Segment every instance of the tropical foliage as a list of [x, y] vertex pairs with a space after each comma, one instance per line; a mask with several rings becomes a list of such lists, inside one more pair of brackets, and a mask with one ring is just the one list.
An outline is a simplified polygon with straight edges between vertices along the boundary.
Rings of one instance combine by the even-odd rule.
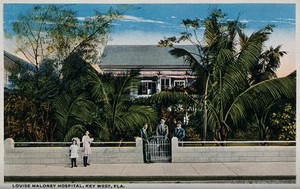
[[282, 111], [278, 111], [278, 110], [272, 113], [270, 118], [271, 126], [277, 128], [275, 129], [280, 131], [276, 139], [283, 140], [295, 140], [296, 138], [296, 115], [295, 106], [294, 106], [290, 103], [286, 103], [285, 105], [278, 109]]
[[[13, 33], [7, 34], [15, 44], [18, 52], [24, 55], [34, 68], [30, 69], [14, 69], [10, 70], [13, 74], [14, 91], [15, 95], [5, 94], [10, 101], [6, 101], [5, 118], [11, 120], [5, 120], [7, 123], [20, 118], [11, 118], [14, 116], [28, 114], [27, 120], [38, 133], [38, 130], [45, 132], [42, 136], [28, 137], [28, 140], [40, 141], [41, 140], [46, 141], [53, 140], [53, 131], [56, 127], [52, 116], [53, 101], [60, 92], [71, 91], [72, 82], [67, 82], [75, 78], [67, 72], [75, 73], [69, 70], [77, 66], [76, 62], [67, 60], [73, 57], [80, 56], [91, 64], [96, 59], [99, 52], [99, 47], [104, 46], [112, 21], [120, 17], [119, 12], [110, 10], [105, 15], [96, 10], [94, 19], [87, 19], [82, 22], [78, 20], [75, 12], [63, 6], [45, 5], [40, 6], [35, 6], [25, 14], [20, 14], [17, 21], [13, 23]], [[6, 104], [10, 102], [17, 102], [19, 98], [28, 100], [29, 104], [24, 105], [32, 104], [29, 115], [27, 109], [18, 108]], [[24, 136], [30, 135], [29, 130], [22, 130]]]
[[[33, 100], [17, 94], [9, 94], [9, 93], [4, 96], [5, 97], [4, 114], [5, 118], [4, 123], [5, 123], [4, 136], [6, 138], [13, 138], [17, 141], [32, 141], [30, 142], [39, 141], [50, 141], [54, 138], [53, 134], [55, 126], [52, 118], [53, 116], [53, 109], [49, 102], [44, 102], [40, 104], [41, 112], [37, 115], [35, 111], [36, 109], [36, 105]], [[39, 125], [41, 122], [46, 124]]]
[[[38, 75], [39, 91], [36, 87], [36, 78], [32, 70], [20, 69], [17, 67], [12, 68], [11, 72], [15, 77], [13, 78], [14, 92], [5, 92], [4, 96], [5, 104], [4, 108], [5, 120], [5, 124], [10, 129], [5, 129], [5, 134], [16, 139], [25, 140], [26, 137], [30, 141], [52, 141], [54, 137], [53, 133], [55, 129], [55, 124], [53, 120], [53, 107], [52, 100], [58, 93], [59, 78], [55, 71], [51, 65], [52, 61], [43, 61], [40, 67], [40, 71], [35, 75]], [[11, 130], [11, 126], [16, 129]]]
[[[133, 103], [130, 95], [132, 91], [137, 90], [138, 88], [139, 81], [137, 77], [140, 71], [137, 70], [132, 70], [128, 73], [124, 73], [122, 77], [112, 78], [110, 77], [102, 80], [96, 74], [92, 75], [93, 78], [91, 83], [92, 87], [92, 96], [96, 103], [99, 108], [99, 123], [102, 127], [107, 129], [102, 130], [98, 130], [98, 134], [102, 139], [107, 140], [113, 140], [131, 138], [134, 136], [134, 131], [141, 127], [146, 121], [151, 126], [156, 120], [156, 113], [151, 106], [140, 105]], [[106, 80], [108, 82], [102, 82]]]
[[[170, 54], [176, 57], [183, 57], [186, 62], [191, 65], [193, 71], [198, 77], [197, 88], [201, 99], [194, 99], [203, 111], [203, 139], [206, 140], [206, 133], [208, 124], [213, 129], [215, 140], [227, 140], [229, 131], [250, 120], [253, 115], [260, 115], [261, 112], [267, 112], [268, 107], [283, 99], [295, 98], [296, 81], [294, 77], [277, 78], [274, 72], [280, 64], [280, 57], [286, 53], [279, 50], [281, 46], [264, 51], [264, 44], [268, 39], [272, 31], [274, 26], [269, 25], [255, 32], [248, 36], [243, 32], [244, 25], [237, 20], [233, 21], [228, 21], [220, 9], [212, 12], [210, 16], [204, 20], [196, 19], [193, 20], [187, 19], [182, 22], [186, 30], [180, 38], [172, 37], [160, 41], [159, 45], [163, 47], [168, 46], [172, 47]], [[179, 48], [174, 45], [183, 41], [190, 41], [195, 48], [195, 51], [189, 51], [183, 48]], [[198, 36], [197, 30], [201, 27], [205, 28], [202, 41]], [[259, 118], [258, 126], [260, 130], [265, 130], [262, 121], [264, 119]], [[269, 114], [265, 113], [265, 116]]]
[[[237, 20], [229, 20], [221, 10], [215, 10], [205, 19], [186, 19], [182, 21], [185, 30], [180, 37], [171, 37], [160, 41], [159, 46], [164, 47], [168, 46], [172, 48], [170, 55], [181, 58], [190, 66], [197, 79], [192, 87], [176, 87], [154, 95], [146, 100], [133, 99], [131, 95], [133, 91], [137, 91], [139, 83], [139, 70], [126, 71], [120, 76], [98, 74], [93, 67], [93, 63], [99, 61], [100, 49], [104, 46], [114, 19], [120, 18], [120, 12], [111, 10], [105, 14], [96, 11], [94, 19], [89, 18], [83, 21], [76, 20], [76, 13], [66, 7], [46, 5], [36, 7], [25, 15], [20, 15], [18, 21], [13, 24], [18, 50], [34, 65], [34, 69], [17, 69], [11, 70], [14, 76], [15, 92], [5, 94], [5, 137], [13, 137], [17, 141], [69, 141], [73, 137], [82, 136], [85, 130], [89, 130], [91, 134], [96, 140], [108, 141], [131, 140], [136, 136], [136, 132], [146, 121], [151, 129], [155, 124], [159, 117], [166, 117], [169, 124], [179, 117], [190, 117], [187, 133], [187, 140], [226, 140], [230, 137], [248, 137], [252, 134], [244, 132], [248, 129], [259, 136], [254, 139], [267, 140], [272, 129], [281, 130], [276, 136], [283, 140], [293, 140], [295, 136], [295, 111], [294, 104], [296, 92], [296, 84], [295, 73], [283, 78], [277, 78], [275, 71], [280, 65], [280, 58], [287, 53], [281, 50], [281, 46], [265, 48], [265, 44], [272, 32], [274, 26], [269, 25], [247, 36], [244, 31], [245, 26]], [[190, 42], [194, 48], [179, 47], [175, 45], [186, 41]], [[204, 27], [203, 38], [198, 34]], [[275, 111], [275, 107], [280, 107], [282, 111]], [[292, 103], [283, 106], [287, 101]], [[237, 131], [235, 136], [232, 131]]]

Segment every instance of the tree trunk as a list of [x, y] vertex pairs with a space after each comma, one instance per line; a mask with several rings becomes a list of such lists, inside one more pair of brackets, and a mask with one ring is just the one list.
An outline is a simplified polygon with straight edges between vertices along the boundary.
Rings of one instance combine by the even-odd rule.
[[[229, 132], [225, 124], [221, 123], [221, 127], [217, 130], [216, 135], [216, 140], [219, 141], [225, 141], [227, 140], [228, 132]], [[224, 143], [220, 143], [217, 145], [224, 146], [226, 145]]]
[[203, 136], [202, 140], [205, 141], [206, 141], [207, 137], [207, 130], [208, 114], [207, 116], [208, 112], [207, 101], [208, 90], [209, 76], [208, 77], [206, 83], [205, 89], [204, 100], [204, 106], [203, 121]]

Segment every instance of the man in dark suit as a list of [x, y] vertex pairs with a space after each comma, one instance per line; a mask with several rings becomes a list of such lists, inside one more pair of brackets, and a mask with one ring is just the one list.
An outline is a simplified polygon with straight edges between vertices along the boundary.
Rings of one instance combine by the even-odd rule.
[[148, 150], [149, 140], [148, 142], [148, 137], [147, 133], [148, 125], [146, 122], [141, 130], [140, 128], [140, 135], [143, 141], [143, 155], [144, 161], [145, 163], [149, 163], [152, 162], [151, 159], [150, 152]]
[[178, 141], [183, 141], [183, 140], [185, 136], [185, 131], [181, 126], [181, 121], [178, 121], [176, 125], [176, 128], [174, 130], [174, 137], [177, 137], [178, 139]]

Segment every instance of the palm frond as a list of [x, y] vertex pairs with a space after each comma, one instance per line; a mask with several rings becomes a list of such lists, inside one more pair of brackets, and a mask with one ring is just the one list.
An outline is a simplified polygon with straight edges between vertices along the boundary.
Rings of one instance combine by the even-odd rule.
[[147, 122], [148, 123], [154, 123], [156, 120], [156, 113], [151, 106], [132, 105], [128, 108], [127, 112], [122, 115], [122, 120], [125, 125], [132, 128], [136, 126], [141, 127], [141, 125], [142, 125]]
[[[230, 99], [233, 95], [233, 98], [237, 93], [238, 95], [242, 89], [244, 91], [243, 86], [245, 87], [247, 83], [248, 79], [248, 75], [252, 69], [256, 66], [260, 56], [262, 49], [263, 44], [268, 37], [268, 32], [264, 30], [260, 30], [254, 33], [246, 40], [241, 42], [243, 46], [242, 46], [241, 51], [237, 56], [236, 60], [229, 64], [224, 76], [223, 87], [223, 91], [230, 91], [229, 95], [226, 99]], [[245, 38], [244, 34], [240, 33], [241, 38]]]
[[75, 125], [80, 124], [91, 124], [94, 118], [93, 113], [96, 109], [97, 108], [92, 102], [87, 99], [87, 95], [88, 94], [84, 93], [78, 96], [73, 96], [73, 94], [64, 92], [61, 95], [56, 98], [55, 99], [54, 103], [55, 111], [55, 118], [57, 122], [58, 126], [57, 127], [57, 132], [58, 138], [63, 139], [65, 138], [65, 136], [69, 130], [71, 128]]
[[184, 49], [180, 48], [175, 48], [169, 51], [169, 53], [173, 56], [177, 58], [181, 58], [182, 57], [184, 59], [185, 63], [191, 66], [192, 71], [200, 75], [202, 75], [207, 72], [206, 68], [194, 57], [192, 53]]
[[110, 132], [110, 129], [106, 121], [107, 120], [96, 120], [93, 124], [93, 125], [96, 129], [96, 135], [95, 140], [98, 141], [108, 139], [111, 134], [114, 134]]
[[68, 129], [68, 130], [64, 137], [64, 142], [72, 141], [70, 140], [74, 137], [78, 137], [82, 135], [86, 129], [83, 125], [79, 124], [75, 124], [77, 125], [74, 125]]
[[92, 91], [92, 95], [96, 102], [104, 101], [104, 102], [108, 103], [109, 99], [106, 91], [105, 90], [106, 88], [101, 80], [97, 74], [93, 72], [90, 75], [92, 79], [90, 82], [92, 86], [91, 93]]
[[258, 112], [262, 108], [266, 107], [271, 104], [277, 101], [284, 99], [288, 99], [295, 98], [296, 94], [296, 79], [289, 77], [280, 78], [268, 80], [264, 81], [252, 86], [246, 90], [236, 97], [234, 101], [229, 108], [225, 117], [225, 121], [228, 117], [236, 123], [238, 120], [236, 119], [246, 119], [247, 114], [250, 110]]

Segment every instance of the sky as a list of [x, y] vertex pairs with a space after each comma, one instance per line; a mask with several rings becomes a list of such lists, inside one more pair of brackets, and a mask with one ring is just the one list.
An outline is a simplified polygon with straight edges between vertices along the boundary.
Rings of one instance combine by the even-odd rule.
[[[163, 37], [179, 36], [180, 32], [184, 31], [181, 23], [182, 19], [190, 18], [191, 19], [198, 18], [203, 19], [207, 17], [212, 10], [219, 9], [228, 14], [226, 19], [235, 19], [239, 17], [239, 20], [247, 26], [245, 33], [250, 34], [269, 24], [273, 24], [276, 26], [270, 40], [266, 43], [266, 47], [282, 45], [281, 49], [289, 53], [282, 60], [281, 68], [277, 72], [278, 76], [284, 76], [295, 70], [295, 52], [296, 44], [295, 40], [296, 36], [295, 31], [296, 21], [295, 4], [271, 4], [246, 3], [224, 4], [206, 4], [200, 3], [196, 4], [186, 3], [179, 3], [177, 4], [130, 4], [131, 8], [126, 11], [122, 20], [116, 21], [113, 26], [108, 45], [156, 45]], [[19, 13], [25, 13], [28, 9], [32, 8], [32, 4], [9, 4], [4, 4], [3, 19], [3, 26], [5, 31], [10, 32], [12, 23], [16, 20]], [[117, 9], [121, 8], [119, 4], [68, 4], [67, 6], [76, 11], [79, 19], [93, 16], [93, 10], [98, 10], [104, 13], [110, 8]], [[13, 47], [8, 41], [4, 40], [5, 46], [5, 50], [11, 51]], [[203, 29], [200, 29], [200, 35]]]

